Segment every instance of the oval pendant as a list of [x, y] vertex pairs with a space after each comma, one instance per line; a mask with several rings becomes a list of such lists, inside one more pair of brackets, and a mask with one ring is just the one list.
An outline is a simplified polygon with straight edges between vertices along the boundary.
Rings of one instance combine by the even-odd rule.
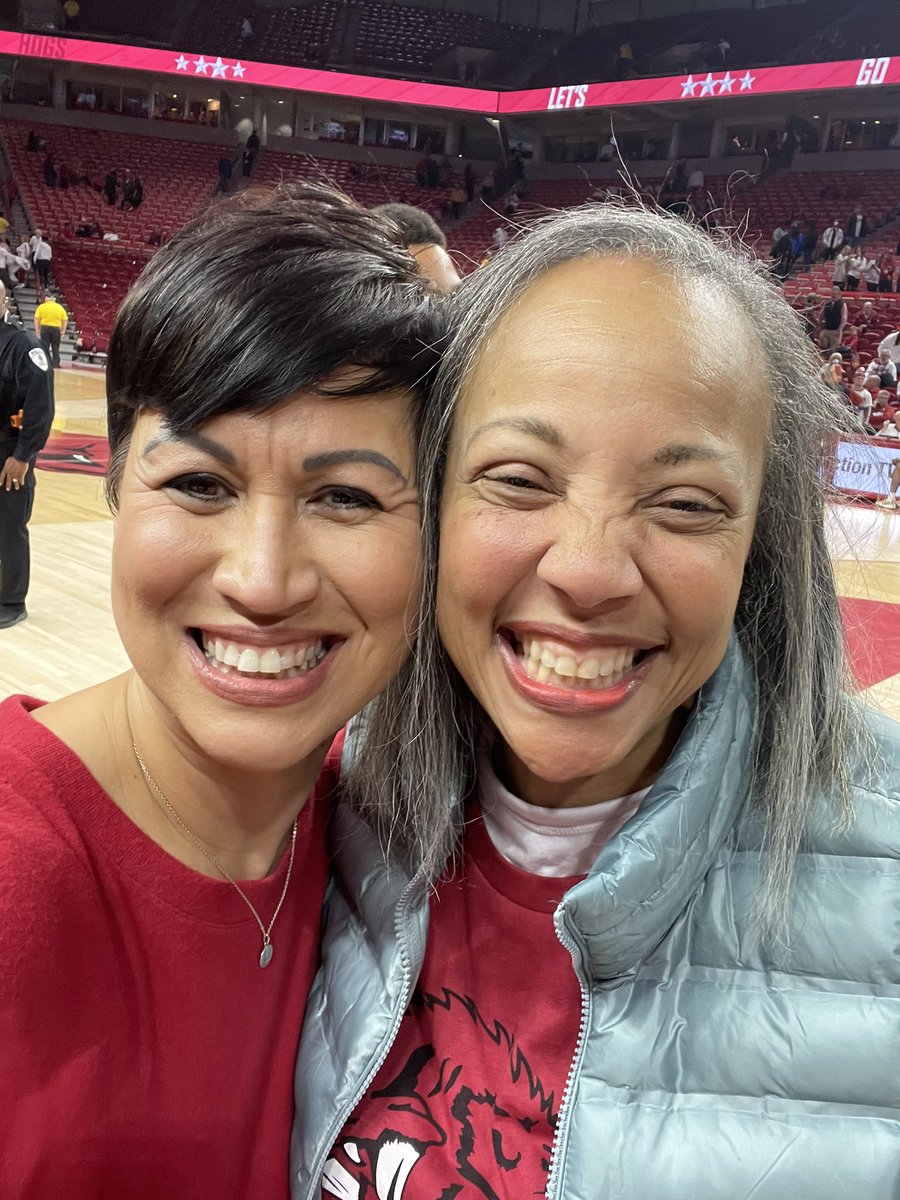
[[271, 943], [268, 943], [264, 945], [259, 958], [259, 964], [262, 969], [268, 966], [273, 956], [274, 949]]

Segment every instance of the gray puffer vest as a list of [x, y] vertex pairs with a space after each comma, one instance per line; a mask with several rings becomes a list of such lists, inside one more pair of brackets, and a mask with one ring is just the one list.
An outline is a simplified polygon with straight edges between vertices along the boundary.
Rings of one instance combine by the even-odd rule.
[[[760, 865], [759, 840], [743, 821], [755, 734], [753, 690], [735, 646], [706, 687], [670, 760], [637, 814], [604, 848], [586, 879], [567, 892], [555, 915], [557, 934], [569, 950], [582, 991], [581, 1029], [559, 1117], [547, 1190], [550, 1200], [899, 1200], [900, 1188], [900, 726], [873, 713], [868, 716], [880, 757], [873, 775], [859, 769], [854, 822], [843, 830], [825, 800], [814, 817], [798, 865], [789, 949], [769, 953], [751, 937], [752, 906]], [[335, 839], [337, 876], [326, 911], [322, 965], [310, 999], [296, 1073], [296, 1119], [292, 1150], [293, 1200], [319, 1200], [322, 1167], [343, 1125], [389, 1051], [421, 965], [427, 931], [428, 898], [398, 867], [387, 871], [373, 835], [350, 812], [340, 811]]]

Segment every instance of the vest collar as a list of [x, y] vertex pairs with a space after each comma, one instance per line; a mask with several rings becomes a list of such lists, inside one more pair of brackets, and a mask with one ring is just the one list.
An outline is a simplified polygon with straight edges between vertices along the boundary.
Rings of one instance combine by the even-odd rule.
[[595, 979], [609, 978], [630, 972], [654, 949], [697, 892], [741, 814], [749, 789], [756, 730], [756, 702], [752, 676], [733, 635], [723, 662], [699, 694], [696, 706], [669, 760], [638, 812], [602, 850], [587, 877], [568, 892], [562, 903], [562, 919], [573, 928], [587, 950], [586, 968]]

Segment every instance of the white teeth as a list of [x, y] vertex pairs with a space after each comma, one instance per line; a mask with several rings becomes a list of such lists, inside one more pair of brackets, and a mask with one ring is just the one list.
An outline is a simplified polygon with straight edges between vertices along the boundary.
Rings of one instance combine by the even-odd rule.
[[258, 671], [263, 674], [277, 675], [281, 670], [281, 655], [277, 649], [267, 649], [259, 658]]
[[269, 678], [294, 678], [317, 666], [327, 654], [322, 642], [298, 648], [286, 647], [273, 647], [261, 649], [228, 642], [201, 635], [208, 662], [223, 673], [229, 674], [235, 672], [248, 675], [260, 675]]
[[613, 648], [605, 652], [606, 657], [590, 657], [579, 663], [575, 654], [559, 653], [549, 645], [543, 645], [539, 639], [527, 639], [522, 642], [521, 662], [527, 675], [537, 681], [568, 689], [583, 690], [598, 690], [612, 687], [619, 683], [631, 669], [637, 652], [633, 647]]
[[237, 670], [242, 673], [259, 673], [259, 655], [255, 650], [248, 648], [241, 651], [237, 664]]

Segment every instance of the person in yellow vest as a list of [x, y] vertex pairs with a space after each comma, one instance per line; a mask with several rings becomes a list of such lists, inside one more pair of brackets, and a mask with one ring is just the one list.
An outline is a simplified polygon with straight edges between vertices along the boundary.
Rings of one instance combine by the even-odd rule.
[[60, 344], [67, 327], [68, 317], [66, 310], [53, 296], [47, 293], [46, 298], [35, 310], [34, 319], [35, 332], [43, 344], [54, 367], [60, 367]]

